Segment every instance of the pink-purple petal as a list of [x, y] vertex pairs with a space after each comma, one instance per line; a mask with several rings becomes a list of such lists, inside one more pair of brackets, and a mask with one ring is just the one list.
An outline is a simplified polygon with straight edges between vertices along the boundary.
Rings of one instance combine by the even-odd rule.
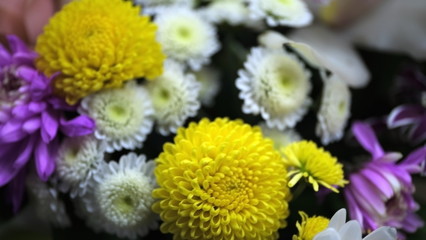
[[381, 187], [377, 188], [387, 199], [391, 198], [393, 194], [393, 191], [392, 187], [383, 176], [378, 173], [370, 168], [366, 168], [364, 169], [363, 169], [361, 174], [363, 174], [370, 183], [371, 184], [375, 184]]
[[413, 173], [419, 173], [421, 170], [421, 165], [422, 163], [423, 165], [426, 160], [426, 146], [421, 146], [421, 147], [415, 150], [408, 155], [399, 165], [401, 167], [407, 170], [408, 172]]
[[384, 155], [384, 152], [374, 132], [371, 127], [367, 124], [360, 122], [355, 122], [352, 126], [352, 131], [355, 136], [360, 144], [362, 145], [364, 149], [371, 153], [374, 159], [380, 158], [380, 157]]

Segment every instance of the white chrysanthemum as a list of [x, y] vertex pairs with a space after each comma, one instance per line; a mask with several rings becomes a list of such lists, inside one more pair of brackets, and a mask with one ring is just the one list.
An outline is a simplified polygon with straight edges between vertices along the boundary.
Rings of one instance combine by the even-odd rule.
[[322, 96], [320, 109], [317, 115], [318, 121], [316, 128], [316, 134], [321, 138], [322, 144], [325, 145], [342, 138], [344, 129], [347, 123], [350, 113], [351, 96], [350, 91], [346, 83], [339, 79], [337, 75], [332, 75], [330, 78], [324, 81], [324, 86]]
[[220, 46], [217, 36], [215, 27], [210, 23], [205, 20], [196, 12], [188, 8], [177, 6], [170, 6], [172, 7], [165, 8], [158, 12], [154, 21], [158, 27], [157, 34], [157, 40], [161, 43], [164, 53], [171, 59], [188, 64], [191, 69], [195, 70], [199, 70], [201, 66], [210, 62], [210, 57], [219, 50]]
[[251, 12], [251, 16], [256, 19], [261, 18], [265, 18], [268, 25], [274, 27], [280, 25], [284, 26], [297, 27], [303, 27], [308, 25], [312, 22], [313, 18], [311, 13], [303, 0], [248, 0], [249, 8]]
[[214, 98], [220, 89], [220, 78], [219, 80], [220, 75], [219, 71], [217, 69], [210, 67], [205, 67], [200, 70], [200, 71], [195, 72], [191, 72], [195, 75], [196, 80], [200, 83], [201, 87], [199, 93], [199, 98], [202, 104], [207, 106], [211, 106], [213, 103]]
[[149, 230], [157, 228], [157, 215], [151, 211], [151, 206], [154, 201], [151, 194], [156, 185], [153, 170], [155, 165], [153, 161], [146, 162], [145, 156], [130, 153], [121, 157], [118, 163], [114, 161], [108, 163], [104, 162], [91, 184], [91, 195], [86, 197], [81, 203], [86, 204], [85, 217], [89, 226], [98, 231], [101, 230], [122, 237], [134, 239], [138, 236], [143, 236], [147, 234]]
[[177, 129], [184, 124], [184, 121], [189, 117], [194, 117], [200, 107], [200, 103], [198, 99], [200, 88], [200, 84], [195, 79], [194, 75], [190, 74], [185, 74], [182, 66], [174, 61], [166, 60], [164, 66], [163, 75], [147, 83], [147, 88], [151, 97], [155, 111], [155, 118], [157, 126], [157, 130], [163, 135], [167, 135], [170, 133], [176, 133]]
[[[339, 35], [330, 31], [322, 26], [316, 25], [308, 28], [300, 29], [292, 33], [289, 37], [290, 39], [307, 44], [315, 50], [309, 49], [307, 47], [301, 48], [297, 46], [297, 50], [301, 49], [303, 54], [307, 52], [308, 59], [311, 64], [326, 68], [334, 74], [336, 74], [351, 87], [358, 88], [364, 87], [368, 84], [370, 76], [368, 70], [359, 56], [348, 41], [345, 40]], [[312, 56], [313, 53], [316, 56]]]
[[216, 0], [208, 4], [204, 9], [200, 10], [202, 15], [208, 20], [214, 23], [221, 23], [225, 22], [233, 26], [240, 25], [245, 25], [250, 26], [255, 22], [250, 16], [250, 12], [245, 4], [244, 0]]
[[346, 209], [341, 209], [336, 212], [330, 220], [328, 227], [324, 230], [314, 236], [313, 240], [344, 240], [348, 239], [359, 240], [397, 240], [397, 232], [395, 228], [391, 227], [381, 227], [370, 233], [366, 237], [362, 238], [361, 227], [359, 221], [353, 220], [346, 222]]
[[33, 208], [36, 209], [36, 213], [41, 220], [46, 220], [56, 226], [61, 227], [65, 227], [70, 226], [70, 220], [66, 212], [64, 203], [60, 200], [58, 196], [58, 192], [54, 185], [51, 181], [47, 182], [42, 182], [39, 177], [35, 174], [30, 174], [27, 179], [26, 184], [31, 197], [34, 201], [34, 205]]
[[295, 129], [291, 128], [291, 129], [280, 130], [275, 128], [271, 128], [266, 125], [266, 124], [262, 123], [260, 125], [262, 133], [265, 137], [272, 139], [274, 143], [274, 147], [276, 150], [280, 150], [284, 147], [290, 144], [290, 143], [302, 140], [301, 136], [297, 133]]
[[69, 192], [71, 197], [82, 196], [86, 193], [88, 181], [94, 174], [97, 170], [99, 165], [104, 159], [105, 146], [104, 142], [98, 140], [93, 137], [78, 137], [76, 138], [68, 138], [64, 140], [59, 149], [56, 163], [57, 165], [56, 173], [59, 181], [59, 189], [63, 192]]
[[81, 106], [80, 111], [88, 115], [95, 120], [96, 124], [95, 137], [106, 142], [106, 151], [111, 152], [123, 149], [134, 149], [142, 147], [143, 142], [152, 129], [153, 123], [153, 117], [154, 111], [148, 94], [142, 86], [138, 86], [135, 82], [129, 82], [124, 87], [117, 89], [109, 89], [98, 92], [83, 99]]
[[248, 58], [244, 65], [245, 69], [238, 72], [239, 77], [236, 81], [236, 85], [240, 92], [239, 96], [244, 102], [242, 110], [247, 114], [251, 113], [256, 115], [260, 113], [262, 117], [266, 122], [269, 127], [275, 127], [281, 130], [288, 127], [290, 128], [295, 126], [297, 122], [301, 120], [311, 102], [309, 95], [311, 88], [311, 84], [310, 79], [311, 75], [297, 58], [281, 49], [268, 49], [257, 47], [252, 49]]

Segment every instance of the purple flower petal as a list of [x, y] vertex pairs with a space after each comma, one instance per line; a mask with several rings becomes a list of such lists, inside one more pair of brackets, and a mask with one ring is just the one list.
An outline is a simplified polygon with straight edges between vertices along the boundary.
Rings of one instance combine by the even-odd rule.
[[55, 168], [55, 162], [57, 145], [56, 140], [51, 142], [47, 144], [43, 141], [39, 139], [35, 148], [35, 159], [37, 172], [41, 180], [46, 181], [50, 176], [53, 172]]
[[11, 142], [15, 142], [20, 140], [24, 138], [27, 134], [22, 128], [22, 121], [21, 121], [15, 120], [17, 121], [9, 121], [1, 127], [0, 132], [0, 142], [8, 143]]
[[379, 142], [378, 141], [374, 132], [369, 125], [359, 122], [355, 122], [352, 126], [352, 131], [358, 141], [363, 147], [366, 150], [372, 154], [374, 160], [375, 159], [379, 158], [384, 155], [384, 152]]
[[415, 123], [418, 119], [420, 117], [424, 114], [425, 114], [425, 111], [423, 107], [419, 105], [402, 105], [392, 110], [387, 119], [387, 124], [389, 128], [394, 128], [411, 124]]
[[17, 152], [14, 148], [14, 144], [2, 144], [2, 146], [0, 150], [0, 186], [4, 186], [6, 184], [17, 174], [18, 170], [13, 167], [14, 161], [16, 157]]
[[412, 130], [410, 131], [409, 136], [412, 140], [414, 142], [420, 142], [426, 139], [426, 115], [419, 119], [419, 120], [417, 124], [413, 126]]
[[44, 142], [48, 143], [54, 139], [57, 133], [59, 125], [58, 121], [59, 119], [58, 113], [55, 111], [49, 110], [42, 112], [41, 119], [42, 124], [41, 129], [41, 136]]
[[399, 165], [401, 167], [407, 170], [408, 172], [413, 173], [419, 173], [421, 170], [421, 164], [425, 162], [426, 160], [426, 146], [423, 146], [419, 148], [410, 153]]
[[27, 172], [25, 168], [22, 168], [18, 173], [15, 178], [11, 181], [8, 187], [9, 195], [11, 198], [12, 206], [14, 214], [15, 213], [17, 213], [21, 206], [25, 190], [25, 184], [26, 174]]
[[11, 63], [11, 56], [9, 52], [4, 46], [0, 44], [0, 67], [2, 67]]
[[33, 133], [39, 129], [40, 129], [41, 125], [41, 121], [39, 117], [33, 117], [35, 118], [31, 118], [25, 121], [23, 125], [22, 124], [22, 129], [28, 133], [28, 134], [32, 134]]
[[6, 110], [0, 110], [0, 123], [4, 123], [10, 119], [11, 118], [10, 111]]
[[30, 159], [33, 147], [33, 143], [31, 138], [27, 138], [20, 142], [16, 143], [2, 144], [2, 147], [0, 151], [0, 187], [6, 184], [12, 179], [13, 179], [18, 172], [28, 161]]
[[18, 77], [24, 80], [29, 83], [32, 83], [34, 79], [38, 77], [38, 73], [37, 70], [31, 67], [25, 66], [20, 66], [20, 67], [16, 69], [16, 73], [17, 77]]
[[17, 105], [19, 106], [15, 106], [12, 110], [12, 113], [13, 117], [20, 119], [26, 119], [34, 115], [34, 114], [28, 107], [28, 105]]
[[422, 219], [417, 216], [416, 214], [412, 213], [410, 213], [404, 220], [403, 224], [405, 232], [406, 231], [412, 233], [414, 233], [418, 228], [423, 227], [424, 223]]
[[47, 104], [44, 102], [32, 102], [28, 104], [28, 109], [34, 113], [39, 113], [43, 111], [47, 108]]
[[360, 208], [356, 200], [355, 199], [353, 192], [352, 194], [352, 189], [348, 188], [345, 188], [344, 194], [347, 202], [348, 202], [349, 214], [351, 219], [357, 220], [361, 225], [361, 226], [365, 226], [363, 224], [363, 218], [364, 214], [362, 213]]
[[386, 179], [381, 175], [375, 171], [370, 168], [366, 168], [362, 170], [362, 174], [366, 176], [368, 176], [368, 180], [371, 184], [375, 184], [381, 187], [377, 188], [387, 199], [391, 198], [391, 197], [393, 194], [394, 193], [392, 187]]
[[76, 107], [74, 106], [68, 105], [63, 99], [55, 97], [51, 97], [47, 100], [53, 109], [58, 110], [71, 111], [75, 111], [76, 109]]
[[351, 175], [350, 180], [353, 185], [357, 187], [353, 190], [358, 192], [358, 200], [362, 200], [361, 202], [365, 209], [366, 208], [371, 208], [372, 211], [376, 212], [380, 215], [385, 215], [386, 211], [385, 205], [380, 196], [378, 193], [378, 190], [376, 186], [371, 184], [366, 178], [369, 176], [365, 176], [361, 171], [360, 174], [355, 174]]
[[17, 36], [12, 35], [8, 35], [7, 37], [9, 44], [10, 47], [13, 53], [13, 60], [15, 64], [24, 64], [28, 65], [33, 66], [33, 62], [37, 55], [36, 53], [29, 50], [26, 46], [24, 42], [20, 40]]
[[83, 115], [82, 115], [68, 121], [64, 119], [60, 120], [61, 127], [61, 131], [66, 135], [70, 137], [73, 137], [87, 135], [93, 133], [95, 129], [95, 124], [94, 120], [87, 116]]

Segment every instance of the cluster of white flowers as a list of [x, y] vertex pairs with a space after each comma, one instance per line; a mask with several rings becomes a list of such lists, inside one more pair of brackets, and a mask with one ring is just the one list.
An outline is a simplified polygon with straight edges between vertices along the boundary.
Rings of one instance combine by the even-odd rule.
[[329, 31], [317, 26], [294, 31], [288, 38], [278, 32], [266, 31], [260, 35], [258, 40], [261, 47], [253, 48], [244, 65], [244, 69], [239, 71], [239, 77], [236, 81], [236, 85], [240, 92], [240, 97], [244, 102], [242, 109], [244, 113], [260, 114], [269, 127], [276, 127], [281, 130], [294, 127], [303, 118], [312, 102], [309, 94], [312, 87], [311, 70], [307, 70], [306, 65], [311, 69], [317, 69], [322, 80], [322, 94], [318, 101], [320, 106], [317, 113], [318, 121], [316, 132], [324, 145], [342, 138], [350, 112], [351, 95], [349, 87], [359, 88], [365, 86], [369, 79], [369, 73], [357, 54], [348, 43]]

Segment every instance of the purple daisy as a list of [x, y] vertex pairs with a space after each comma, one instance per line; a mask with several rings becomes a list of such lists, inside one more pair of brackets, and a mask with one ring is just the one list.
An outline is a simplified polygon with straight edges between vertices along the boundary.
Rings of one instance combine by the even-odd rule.
[[[15, 36], [7, 36], [11, 51], [0, 45], [0, 165], [0, 187], [9, 183], [13, 193], [12, 198], [15, 210], [19, 206], [22, 196], [26, 167], [31, 159], [34, 159], [36, 170], [41, 180], [46, 181], [55, 169], [55, 158], [58, 147], [60, 133], [70, 137], [85, 135], [92, 133], [94, 129], [94, 121], [86, 116], [76, 114], [75, 108], [68, 105], [61, 99], [52, 95], [50, 84], [55, 75], [48, 78], [36, 70], [33, 64], [36, 54], [28, 49], [23, 42]], [[65, 112], [73, 113], [77, 116], [71, 119], [65, 118]]]
[[[359, 221], [363, 227], [365, 231], [371, 231], [383, 226], [391, 226], [403, 231], [411, 233], [423, 225], [423, 221], [415, 214], [419, 207], [413, 198], [414, 188], [410, 174], [417, 173], [421, 171], [420, 165], [426, 160], [426, 147], [422, 147], [414, 151], [401, 161], [397, 162], [401, 157], [401, 154], [393, 152], [386, 153], [378, 141], [374, 132], [370, 126], [364, 123], [357, 122], [353, 124], [352, 131], [361, 146], [371, 154], [371, 160], [367, 163], [358, 171], [350, 174], [349, 178], [350, 184], [346, 186], [344, 193], [348, 206], [351, 218]], [[403, 233], [399, 231], [400, 236], [403, 237]]]

